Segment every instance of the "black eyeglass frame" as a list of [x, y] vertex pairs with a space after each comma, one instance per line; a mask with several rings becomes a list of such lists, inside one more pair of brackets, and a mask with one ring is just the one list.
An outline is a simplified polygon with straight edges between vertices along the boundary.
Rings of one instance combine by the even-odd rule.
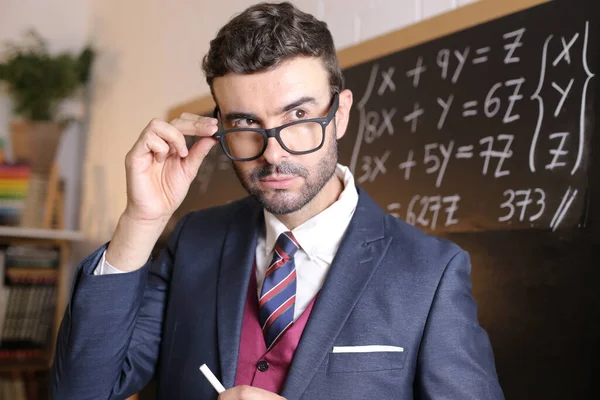
[[[231, 160], [240, 162], [256, 160], [262, 156], [268, 145], [268, 138], [275, 138], [281, 147], [288, 153], [296, 155], [303, 155], [318, 151], [323, 146], [325, 139], [326, 129], [329, 124], [337, 112], [339, 105], [339, 93], [335, 92], [333, 96], [328, 114], [324, 117], [300, 120], [291, 122], [280, 126], [268, 129], [258, 128], [237, 128], [225, 130], [219, 130], [211, 136], [218, 140], [224, 152]], [[280, 132], [287, 127], [303, 123], [318, 123], [322, 129], [322, 138], [320, 144], [315, 148], [311, 150], [301, 151], [295, 151], [288, 148], [283, 142], [280, 136]], [[248, 158], [237, 158], [232, 156], [226, 148], [223, 142], [224, 137], [228, 134], [233, 132], [254, 132], [261, 133], [264, 139], [264, 145], [261, 151], [256, 156]], [[217, 105], [213, 112], [213, 117], [218, 119], [219, 109]]]

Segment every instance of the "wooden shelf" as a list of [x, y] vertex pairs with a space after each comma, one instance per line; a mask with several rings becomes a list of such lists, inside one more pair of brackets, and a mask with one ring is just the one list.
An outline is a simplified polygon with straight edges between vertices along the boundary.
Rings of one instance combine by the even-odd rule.
[[28, 371], [45, 371], [50, 369], [50, 364], [49, 366], [48, 360], [40, 359], [26, 359], [22, 360], [0, 360], [0, 372], [21, 371], [19, 372]]
[[21, 238], [43, 239], [52, 240], [62, 240], [79, 241], [84, 239], [83, 232], [79, 231], [32, 228], [5, 226], [0, 226], [0, 237]]
[[22, 267], [7, 267], [5, 273], [13, 278], [16, 277], [21, 277], [28, 278], [32, 277], [37, 278], [55, 278], [59, 276], [57, 268], [44, 268]]

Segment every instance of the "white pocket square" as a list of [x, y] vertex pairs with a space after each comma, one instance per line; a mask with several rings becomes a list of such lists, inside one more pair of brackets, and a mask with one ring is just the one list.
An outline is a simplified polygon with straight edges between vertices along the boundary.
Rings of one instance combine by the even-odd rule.
[[369, 345], [365, 346], [334, 346], [332, 353], [357, 353], [380, 352], [402, 352], [405, 350], [401, 347], [394, 346], [376, 345]]

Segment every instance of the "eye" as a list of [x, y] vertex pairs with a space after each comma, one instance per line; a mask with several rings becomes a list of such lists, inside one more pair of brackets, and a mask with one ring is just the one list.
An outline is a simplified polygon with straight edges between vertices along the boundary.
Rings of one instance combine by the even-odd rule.
[[237, 127], [247, 127], [258, 124], [257, 123], [257, 121], [252, 119], [239, 119], [234, 122], [234, 125]]
[[306, 111], [300, 109], [298, 110], [294, 110], [292, 113], [292, 119], [298, 120], [305, 119], [307, 115]]

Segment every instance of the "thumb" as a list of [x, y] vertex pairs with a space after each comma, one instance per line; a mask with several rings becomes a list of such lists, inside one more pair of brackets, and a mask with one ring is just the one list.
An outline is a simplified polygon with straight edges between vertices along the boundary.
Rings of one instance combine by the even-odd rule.
[[194, 143], [190, 149], [187, 156], [182, 162], [185, 171], [188, 176], [195, 177], [203, 161], [206, 157], [214, 145], [218, 143], [216, 139], [209, 137], [203, 137]]

